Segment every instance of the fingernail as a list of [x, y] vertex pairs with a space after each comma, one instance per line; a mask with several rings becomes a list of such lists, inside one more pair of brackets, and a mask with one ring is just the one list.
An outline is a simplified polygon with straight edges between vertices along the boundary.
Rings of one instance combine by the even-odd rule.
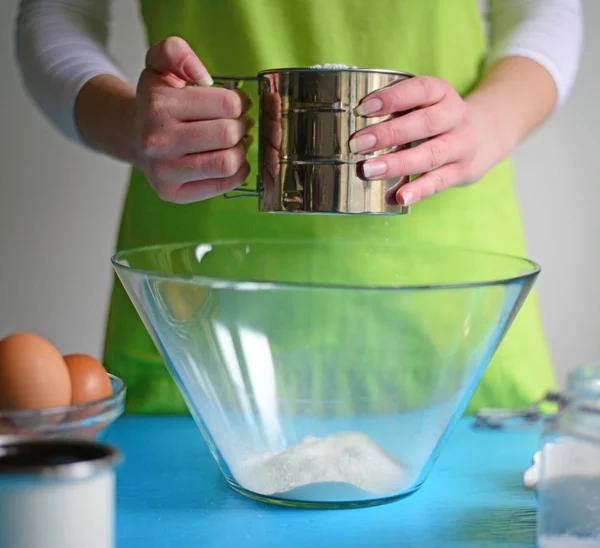
[[209, 87], [213, 85], [213, 80], [201, 67], [197, 61], [193, 56], [189, 56], [184, 62], [182, 68], [183, 70], [190, 79], [192, 81], [200, 85]]
[[359, 153], [374, 148], [376, 144], [376, 137], [372, 134], [363, 134], [353, 138], [349, 142], [349, 147], [352, 153]]
[[214, 83], [214, 82], [211, 76], [206, 74], [202, 74], [197, 80], [199, 85], [207, 87], [211, 87]]
[[400, 205], [407, 206], [411, 205], [414, 201], [414, 197], [412, 193], [408, 190], [400, 190], [397, 195], [397, 200]]
[[383, 175], [387, 172], [388, 168], [387, 163], [379, 161], [376, 161], [363, 164], [363, 170], [364, 176], [368, 179]]
[[372, 98], [374, 99], [369, 99], [360, 104], [357, 108], [356, 111], [359, 116], [364, 116], [377, 113], [383, 108], [383, 104], [381, 100], [376, 98]]

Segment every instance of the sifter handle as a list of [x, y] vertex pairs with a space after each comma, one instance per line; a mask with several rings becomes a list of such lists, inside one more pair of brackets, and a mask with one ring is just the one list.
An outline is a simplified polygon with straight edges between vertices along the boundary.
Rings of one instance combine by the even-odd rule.
[[212, 76], [215, 85], [229, 89], [242, 89], [244, 82], [258, 82], [258, 78], [255, 76]]
[[[217, 86], [232, 90], [237, 89], [241, 89], [246, 82], [258, 82], [258, 77], [254, 76], [212, 76], [215, 86]], [[255, 197], [259, 196], [258, 189], [245, 189], [240, 187], [229, 192], [224, 195], [224, 199], [228, 200], [240, 198]]]

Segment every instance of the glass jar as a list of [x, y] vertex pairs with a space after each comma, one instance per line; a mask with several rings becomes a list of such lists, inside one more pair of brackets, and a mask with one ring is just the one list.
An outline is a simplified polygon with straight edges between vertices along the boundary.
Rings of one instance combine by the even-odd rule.
[[[551, 393], [546, 396], [546, 402], [552, 402], [558, 405], [558, 412], [562, 411], [570, 402], [585, 400], [589, 400], [600, 399], [600, 361], [594, 362], [584, 363], [577, 366], [568, 374], [565, 390], [560, 393]], [[541, 451], [537, 451], [533, 456], [531, 466], [524, 472], [522, 480], [524, 487], [531, 490], [537, 489], [540, 478], [540, 469]], [[544, 423], [548, 425], [554, 421], [556, 417], [556, 411], [548, 411], [544, 416]]]
[[540, 475], [537, 487], [538, 509], [537, 524], [538, 546], [542, 548], [600, 548], [600, 398], [590, 398], [571, 401], [553, 420], [548, 422], [542, 436], [542, 446], [540, 456]]

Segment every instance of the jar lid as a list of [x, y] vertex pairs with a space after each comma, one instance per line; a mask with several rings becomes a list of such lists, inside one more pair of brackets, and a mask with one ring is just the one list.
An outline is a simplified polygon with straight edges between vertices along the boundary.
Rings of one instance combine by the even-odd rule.
[[595, 399], [600, 397], [600, 361], [594, 362], [583, 363], [574, 368], [569, 374], [567, 378], [567, 388], [566, 386], [567, 398], [570, 400]]
[[589, 399], [576, 400], [569, 403], [557, 416], [555, 423], [552, 429], [562, 433], [596, 443], [600, 443], [600, 398]]

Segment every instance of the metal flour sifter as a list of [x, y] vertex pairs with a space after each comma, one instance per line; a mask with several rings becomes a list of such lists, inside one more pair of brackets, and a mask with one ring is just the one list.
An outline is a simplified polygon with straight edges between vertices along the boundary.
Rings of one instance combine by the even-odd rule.
[[408, 208], [397, 204], [394, 193], [410, 179], [406, 177], [367, 181], [361, 176], [361, 165], [364, 160], [413, 146], [394, 147], [368, 154], [354, 154], [349, 150], [348, 142], [354, 133], [370, 125], [386, 121], [391, 117], [364, 118], [356, 115], [354, 111], [363, 98], [377, 90], [412, 77], [409, 73], [383, 70], [348, 68], [294, 68], [261, 71], [256, 77], [214, 77], [215, 84], [237, 89], [247, 82], [258, 82], [259, 120], [258, 169], [256, 189], [239, 188], [225, 198], [258, 197], [259, 211], [267, 212], [378, 215], [395, 215], [408, 213]]

